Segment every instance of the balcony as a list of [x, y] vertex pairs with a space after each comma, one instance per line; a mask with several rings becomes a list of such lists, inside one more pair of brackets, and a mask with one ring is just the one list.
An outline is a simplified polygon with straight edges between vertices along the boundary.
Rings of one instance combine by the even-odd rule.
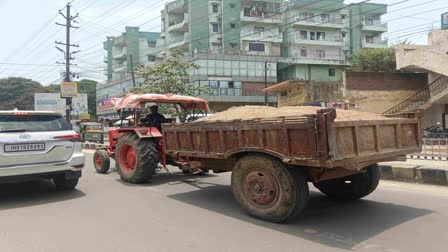
[[103, 59], [104, 64], [105, 63], [108, 63], [108, 55], [106, 54]]
[[282, 20], [281, 13], [259, 13], [261, 14], [256, 13], [252, 13], [249, 15], [244, 15], [244, 12], [241, 12], [241, 22], [258, 23], [280, 24], [281, 24]]
[[125, 65], [121, 65], [120, 67], [120, 65], [114, 69], [114, 72], [117, 73], [123, 73], [127, 72], [127, 69]]
[[181, 13], [185, 12], [185, 1], [183, 0], [178, 0], [166, 4], [166, 9], [167, 13], [173, 12], [177, 13]]
[[125, 46], [126, 43], [124, 42], [126, 42], [124, 38], [122, 37], [124, 36], [119, 36], [121, 37], [116, 37], [114, 40], [113, 46], [114, 45], [116, 47], [122, 48], [121, 47]]
[[113, 55], [113, 59], [118, 60], [125, 60], [127, 56], [127, 50], [126, 48], [122, 48], [124, 49], [120, 51], [122, 52], [116, 53], [118, 54]]
[[180, 32], [187, 32], [188, 30], [189, 17], [188, 13], [185, 13], [182, 21], [176, 22], [177, 21], [170, 22], [169, 27], [168, 26], [167, 32], [173, 32], [171, 31]]
[[162, 45], [165, 47], [169, 49], [177, 47], [185, 46], [186, 44], [190, 42], [190, 33], [186, 32], [182, 37], [170, 40], [171, 41], [166, 42], [166, 45]]
[[372, 40], [368, 40], [364, 39], [362, 43], [363, 48], [387, 48], [388, 46], [388, 40], [376, 39]]
[[245, 31], [243, 32], [242, 33], [242, 40], [250, 41], [254, 41], [267, 42], [279, 43], [283, 42], [283, 38], [282, 33], [279, 33], [275, 34], [271, 32], [267, 31], [258, 33], [254, 33], [254, 31]]
[[323, 19], [320, 17], [307, 17], [299, 16], [301, 17], [296, 17], [296, 21], [292, 24], [293, 26], [306, 27], [313, 27], [326, 28], [343, 29], [345, 26], [343, 20], [340, 18], [335, 18], [335, 17], [328, 19]]
[[304, 45], [315, 45], [332, 46], [336, 46], [341, 47], [345, 45], [345, 43], [343, 39], [342, 38], [338, 39], [320, 39], [318, 40], [304, 39], [300, 37], [300, 34], [296, 34], [295, 39], [295, 43], [301, 44]]
[[375, 22], [367, 22], [364, 19], [362, 29], [364, 31], [382, 32], [387, 32], [388, 30], [388, 25], [387, 23]]
[[301, 64], [322, 65], [348, 65], [344, 56], [329, 56], [319, 57], [315, 55], [310, 53], [310, 54], [306, 56], [301, 56], [298, 52], [297, 56], [279, 59], [279, 63], [294, 64]]

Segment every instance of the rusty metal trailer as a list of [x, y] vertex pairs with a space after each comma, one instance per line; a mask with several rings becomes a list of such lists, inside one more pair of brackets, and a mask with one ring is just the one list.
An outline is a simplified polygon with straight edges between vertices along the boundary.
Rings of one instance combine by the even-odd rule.
[[235, 197], [246, 211], [253, 216], [272, 221], [279, 222], [297, 214], [304, 209], [308, 196], [308, 182], [313, 182], [316, 187], [329, 196], [341, 199], [356, 199], [364, 197], [376, 189], [379, 179], [378, 162], [405, 160], [407, 154], [418, 152], [422, 145], [419, 118], [390, 118], [382, 120], [336, 121], [336, 109], [323, 109], [314, 114], [301, 116], [215, 122], [197, 122], [181, 124], [163, 124], [163, 136], [166, 154], [178, 163], [197, 164], [217, 172], [232, 171], [232, 187]]

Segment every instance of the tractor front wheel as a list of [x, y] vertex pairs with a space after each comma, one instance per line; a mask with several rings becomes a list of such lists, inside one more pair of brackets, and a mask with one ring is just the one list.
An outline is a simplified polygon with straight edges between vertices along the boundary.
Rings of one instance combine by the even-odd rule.
[[94, 167], [97, 172], [101, 174], [105, 174], [109, 171], [110, 167], [110, 159], [108, 154], [106, 150], [102, 149], [99, 149], [95, 151], [93, 159], [94, 163]]
[[116, 147], [116, 153], [115, 158], [118, 171], [122, 180], [131, 183], [144, 183], [151, 179], [159, 162], [157, 154], [158, 152], [155, 144], [152, 139], [144, 139], [138, 138], [138, 136], [134, 134], [129, 134], [120, 138]]

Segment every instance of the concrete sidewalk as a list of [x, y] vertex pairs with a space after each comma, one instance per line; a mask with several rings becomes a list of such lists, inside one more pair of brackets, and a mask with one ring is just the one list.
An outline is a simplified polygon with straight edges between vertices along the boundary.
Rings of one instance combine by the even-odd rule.
[[379, 164], [381, 169], [381, 178], [385, 180], [392, 180], [399, 181], [420, 183], [424, 184], [441, 185], [448, 186], [448, 161], [419, 160], [409, 159], [405, 162], [385, 162]]
[[[425, 184], [440, 185], [448, 186], [448, 161], [419, 160], [413, 159], [409, 159], [405, 162], [389, 162], [379, 163], [381, 171], [381, 179]], [[109, 144], [87, 143], [83, 143], [83, 149], [87, 149], [94, 150], [100, 148], [108, 148]]]

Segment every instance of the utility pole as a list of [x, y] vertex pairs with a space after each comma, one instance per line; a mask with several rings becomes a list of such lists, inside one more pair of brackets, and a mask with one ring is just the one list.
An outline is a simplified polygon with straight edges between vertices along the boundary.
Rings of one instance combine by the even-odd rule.
[[134, 69], [133, 56], [134, 55], [130, 54], [130, 59], [131, 69], [131, 73], [133, 84], [134, 89], [136, 86], [135, 76]]
[[[267, 73], [269, 69], [268, 59], [267, 61], [266, 59], [265, 64], [265, 69], [264, 67], [265, 73], [265, 90], [267, 87]], [[266, 91], [265, 94], [265, 104], [266, 106], [270, 105], [268, 103], [268, 95]]]
[[[65, 76], [64, 81], [70, 83], [71, 79], [70, 65], [71, 66], [70, 60], [74, 60], [70, 51], [71, 47], [79, 47], [79, 45], [74, 44], [70, 44], [70, 36], [71, 28], [77, 29], [80, 27], [73, 26], [71, 22], [76, 23], [77, 13], [75, 16], [71, 16], [71, 7], [70, 3], [67, 3], [66, 8], [66, 14], [64, 15], [60, 9], [59, 14], [65, 18], [66, 22], [65, 24], [61, 24], [56, 22], [57, 25], [66, 27], [66, 39], [65, 43], [58, 41], [54, 42], [58, 45], [65, 45], [65, 51], [62, 49], [56, 46], [57, 50], [64, 52], [65, 56]], [[66, 101], [66, 119], [70, 124], [72, 97], [65, 97]], [[56, 62], [59, 64], [64, 64], [64, 63]], [[72, 54], [79, 52], [77, 51]]]

